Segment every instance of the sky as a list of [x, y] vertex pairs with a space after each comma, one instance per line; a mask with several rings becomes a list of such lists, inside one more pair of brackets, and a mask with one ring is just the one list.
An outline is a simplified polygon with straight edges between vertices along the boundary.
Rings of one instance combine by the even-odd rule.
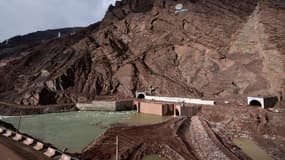
[[0, 42], [9, 38], [13, 37], [17, 35], [21, 35], [37, 31], [51, 29], [79, 26], [87, 26], [98, 21], [102, 19], [107, 9], [110, 4], [114, 4], [116, 0], [0, 0]]

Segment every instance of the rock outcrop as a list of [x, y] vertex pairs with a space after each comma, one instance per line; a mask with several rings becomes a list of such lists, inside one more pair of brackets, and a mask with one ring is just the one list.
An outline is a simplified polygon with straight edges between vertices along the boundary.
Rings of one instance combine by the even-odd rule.
[[[24, 55], [17, 59], [8, 62], [4, 59], [0, 61], [0, 100], [32, 105], [76, 102], [83, 100], [91, 100], [99, 96], [111, 95], [121, 97], [133, 97], [135, 92], [139, 90], [147, 90], [155, 88], [154, 95], [214, 98], [237, 97], [249, 95], [268, 94], [279, 96], [284, 95], [285, 89], [284, 63], [285, 45], [285, 1], [271, 0], [184, 0], [124, 0], [116, 3], [116, 7], [110, 6], [103, 20], [71, 35], [58, 39], [53, 39], [39, 44], [25, 50], [21, 50], [19, 54]], [[187, 11], [175, 14], [175, 7], [176, 3], [182, 3]]]

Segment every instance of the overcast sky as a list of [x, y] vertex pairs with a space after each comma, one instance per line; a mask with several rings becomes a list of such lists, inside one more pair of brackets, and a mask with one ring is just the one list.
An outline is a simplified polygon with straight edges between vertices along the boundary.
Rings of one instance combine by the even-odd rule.
[[32, 32], [42, 30], [78, 26], [86, 26], [90, 24], [94, 23], [102, 19], [107, 9], [110, 4], [115, 2], [117, 0], [0, 0], [0, 41], [10, 38], [17, 35], [21, 35]]

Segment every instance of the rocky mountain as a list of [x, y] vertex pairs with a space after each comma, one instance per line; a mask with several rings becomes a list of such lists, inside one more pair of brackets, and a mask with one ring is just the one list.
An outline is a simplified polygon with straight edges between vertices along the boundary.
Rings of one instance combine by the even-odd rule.
[[[21, 57], [8, 61], [4, 58], [0, 62], [0, 101], [13, 102], [20, 104], [41, 105], [93, 100], [97, 96], [133, 97], [135, 92], [145, 90], [155, 95], [191, 97], [217, 99], [229, 98], [235, 99], [249, 95], [267, 94], [282, 97], [285, 91], [285, 1], [280, 0], [143, 0], [123, 0], [116, 3], [116, 7], [110, 6], [103, 20], [73, 34], [57, 39], [51, 39], [17, 52]], [[184, 10], [180, 12], [176, 12], [175, 6], [179, 3], [183, 4]], [[4, 51], [0, 49], [0, 54]]]
[[1, 59], [9, 57], [16, 57], [18, 56], [17, 53], [21, 53], [21, 52], [33, 47], [34, 46], [44, 42], [45, 41], [56, 38], [57, 38], [59, 34], [59, 32], [61, 37], [64, 36], [74, 33], [82, 29], [79, 27], [75, 27], [73, 28], [53, 29], [54, 30], [39, 31], [20, 36], [16, 36], [4, 41], [1, 43], [0, 44], [0, 59]]

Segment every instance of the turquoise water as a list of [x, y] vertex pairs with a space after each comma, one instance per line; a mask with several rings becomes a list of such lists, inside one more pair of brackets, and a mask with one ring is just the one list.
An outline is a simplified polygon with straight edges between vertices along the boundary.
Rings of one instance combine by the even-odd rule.
[[[67, 113], [56, 113], [40, 115], [22, 116], [21, 120], [20, 129], [21, 132], [29, 134], [36, 138], [37, 138], [54, 145], [60, 149], [67, 148], [71, 152], [79, 152], [93, 140], [102, 133], [108, 128], [114, 124], [121, 123], [125, 124], [134, 125], [151, 124], [161, 122], [172, 117], [164, 117], [152, 115], [143, 114], [139, 114], [135, 112], [69, 112]], [[16, 127], [18, 125], [19, 117], [0, 117], [4, 121], [11, 123]]]

